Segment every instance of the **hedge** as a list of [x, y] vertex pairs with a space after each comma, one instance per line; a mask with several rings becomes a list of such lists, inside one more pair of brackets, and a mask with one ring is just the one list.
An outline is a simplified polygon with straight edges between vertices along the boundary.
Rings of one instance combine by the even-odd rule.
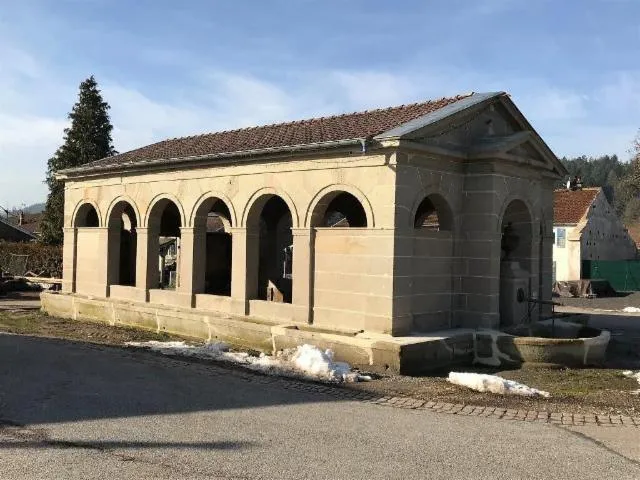
[[[15, 275], [23, 275], [28, 272], [37, 276], [57, 278], [62, 278], [62, 247], [45, 245], [35, 242], [8, 242], [0, 240], [0, 271]], [[26, 255], [26, 258], [15, 257], [15, 255]]]

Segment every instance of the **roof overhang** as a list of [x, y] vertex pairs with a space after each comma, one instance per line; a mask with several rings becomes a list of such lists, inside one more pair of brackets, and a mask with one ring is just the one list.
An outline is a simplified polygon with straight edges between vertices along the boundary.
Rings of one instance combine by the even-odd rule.
[[205, 163], [209, 163], [214, 160], [218, 161], [223, 160], [235, 161], [263, 156], [289, 155], [298, 152], [304, 152], [323, 151], [358, 146], [362, 153], [366, 152], [367, 138], [354, 138], [343, 140], [269, 148], [229, 152], [206, 155], [157, 159], [105, 166], [77, 167], [61, 170], [54, 175], [57, 180], [65, 180], [75, 178], [103, 175], [107, 173], [123, 173], [167, 166], [173, 168], [184, 165], [195, 165]]

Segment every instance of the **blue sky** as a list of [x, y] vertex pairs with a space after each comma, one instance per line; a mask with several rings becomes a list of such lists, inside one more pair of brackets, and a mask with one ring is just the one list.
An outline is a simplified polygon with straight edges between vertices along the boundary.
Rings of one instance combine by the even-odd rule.
[[136, 0], [6, 0], [0, 6], [0, 205], [17, 206], [44, 200], [46, 161], [61, 142], [67, 114], [76, 99], [78, 83], [94, 73], [111, 108], [115, 147], [121, 152], [164, 138], [417, 101], [472, 91], [506, 90], [558, 156], [617, 154], [625, 159], [640, 125], [640, 0], [291, 0]]

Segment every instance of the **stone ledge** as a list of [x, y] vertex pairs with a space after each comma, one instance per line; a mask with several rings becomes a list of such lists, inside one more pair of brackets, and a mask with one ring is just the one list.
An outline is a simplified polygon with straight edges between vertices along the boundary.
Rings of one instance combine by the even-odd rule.
[[97, 298], [73, 294], [44, 292], [41, 296], [43, 310], [52, 315], [74, 319], [83, 319], [117, 325], [135, 326], [158, 332], [165, 332], [208, 341], [219, 340], [241, 346], [269, 352], [308, 343], [323, 349], [331, 348], [335, 353], [336, 359], [354, 364], [378, 365], [402, 374], [423, 372], [456, 364], [470, 364], [473, 359], [473, 335], [471, 330], [453, 330], [431, 334], [401, 337], [367, 332], [352, 332], [337, 328], [326, 328], [237, 315], [155, 303], [145, 303], [109, 298]]

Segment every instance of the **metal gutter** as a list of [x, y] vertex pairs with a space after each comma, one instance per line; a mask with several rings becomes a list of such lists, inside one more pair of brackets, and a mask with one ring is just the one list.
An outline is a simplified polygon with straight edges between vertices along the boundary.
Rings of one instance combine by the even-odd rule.
[[174, 157], [139, 161], [101, 166], [84, 166], [61, 170], [55, 174], [55, 179], [62, 180], [69, 178], [82, 177], [84, 173], [88, 175], [142, 168], [147, 167], [193, 163], [211, 160], [240, 158], [263, 155], [315, 150], [357, 145], [362, 153], [366, 153], [367, 138], [353, 138], [341, 140], [279, 147], [274, 147], [230, 152], [183, 157]]

